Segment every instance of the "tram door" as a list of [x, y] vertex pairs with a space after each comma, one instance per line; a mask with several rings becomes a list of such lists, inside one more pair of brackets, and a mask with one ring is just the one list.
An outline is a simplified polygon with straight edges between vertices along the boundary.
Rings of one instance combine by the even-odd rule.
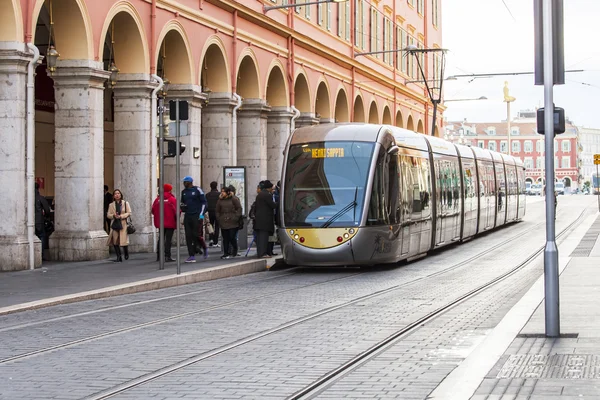
[[497, 208], [496, 227], [505, 224], [506, 209], [508, 205], [510, 197], [506, 189], [506, 178], [504, 164], [499, 161], [495, 163], [496, 173], [497, 195]]

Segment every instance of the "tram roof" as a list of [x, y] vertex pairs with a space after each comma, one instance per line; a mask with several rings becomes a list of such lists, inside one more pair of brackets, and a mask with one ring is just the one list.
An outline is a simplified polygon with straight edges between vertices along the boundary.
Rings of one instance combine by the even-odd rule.
[[354, 123], [341, 124], [337, 123], [332, 123], [328, 124], [322, 124], [298, 128], [293, 133], [290, 144], [300, 144], [312, 142], [333, 141], [353, 141], [376, 142], [380, 131], [382, 127], [381, 125]]

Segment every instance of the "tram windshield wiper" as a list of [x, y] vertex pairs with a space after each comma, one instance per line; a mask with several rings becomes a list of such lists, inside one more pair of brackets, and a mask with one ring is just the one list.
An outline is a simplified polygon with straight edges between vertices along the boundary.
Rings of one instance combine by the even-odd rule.
[[355, 189], [355, 195], [354, 200], [335, 214], [328, 219], [321, 227], [322, 228], [328, 228], [333, 222], [352, 209], [355, 211], [355, 208], [357, 204], [357, 197], [358, 185]]

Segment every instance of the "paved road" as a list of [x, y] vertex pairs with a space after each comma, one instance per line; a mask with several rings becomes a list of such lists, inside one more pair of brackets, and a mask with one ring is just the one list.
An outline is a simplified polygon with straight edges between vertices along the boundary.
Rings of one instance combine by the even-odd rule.
[[[117, 392], [114, 398], [126, 399], [223, 398], [286, 398], [408, 324], [507, 271], [526, 259], [534, 249], [544, 244], [543, 202], [530, 201], [526, 220], [463, 244], [439, 251], [424, 259], [393, 268], [320, 270], [293, 269], [268, 272], [151, 292], [55, 307], [0, 317], [0, 399], [77, 399], [101, 393], [111, 394], [134, 379], [149, 378], [148, 382]], [[320, 394], [319, 398], [385, 398], [424, 399], [448, 373], [455, 368], [498, 322], [541, 273], [541, 264], [532, 263], [490, 290], [460, 304], [338, 380]], [[588, 196], [567, 196], [561, 199], [557, 223], [559, 231], [577, 218], [585, 207], [596, 203]]]

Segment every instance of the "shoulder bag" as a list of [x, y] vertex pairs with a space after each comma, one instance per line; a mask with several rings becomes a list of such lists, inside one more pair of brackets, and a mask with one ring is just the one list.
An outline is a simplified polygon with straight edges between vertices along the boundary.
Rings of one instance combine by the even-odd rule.
[[[128, 234], [132, 234], [136, 232], [136, 228], [132, 221], [131, 216], [128, 216], [126, 222], [127, 228], [127, 232]], [[125, 202], [125, 208], [127, 208], [127, 202]]]

